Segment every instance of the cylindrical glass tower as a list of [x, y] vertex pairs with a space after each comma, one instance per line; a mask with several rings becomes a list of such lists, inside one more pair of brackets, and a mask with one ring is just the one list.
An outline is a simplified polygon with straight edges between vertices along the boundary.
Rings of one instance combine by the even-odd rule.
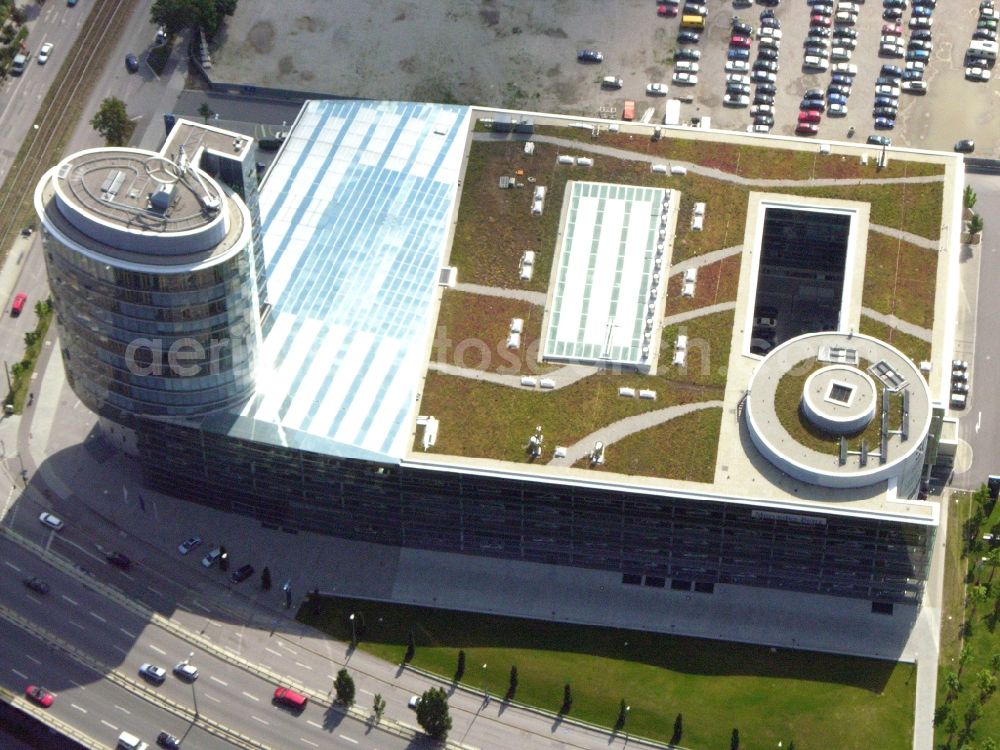
[[127, 425], [132, 417], [155, 416], [195, 417], [238, 405], [252, 394], [260, 338], [259, 305], [250, 213], [240, 198], [189, 162], [183, 148], [173, 161], [156, 152], [122, 148], [100, 148], [74, 153], [44, 175], [35, 192], [35, 207], [40, 219], [46, 263], [68, 380], [77, 396], [96, 413]]

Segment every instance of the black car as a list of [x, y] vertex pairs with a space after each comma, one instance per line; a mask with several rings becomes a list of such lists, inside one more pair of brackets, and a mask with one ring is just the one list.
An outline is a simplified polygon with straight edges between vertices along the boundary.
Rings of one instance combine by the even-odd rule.
[[753, 32], [753, 28], [748, 24], [740, 21], [734, 17], [732, 24], [732, 34], [740, 34], [750, 36]]
[[891, 145], [891, 139], [887, 136], [874, 134], [867, 137], [867, 143], [870, 145], [887, 146]]
[[689, 30], [680, 30], [677, 38], [679, 43], [686, 44], [697, 44], [700, 40], [700, 34], [697, 32]]
[[970, 139], [964, 139], [957, 142], [954, 147], [954, 151], [961, 153], [972, 153], [975, 148], [975, 142]]
[[903, 13], [900, 9], [894, 8], [888, 8], [882, 13], [882, 18], [887, 21], [896, 21], [902, 18]]
[[588, 49], [578, 51], [577, 59], [582, 62], [591, 62], [598, 63], [603, 61], [603, 54], [599, 51]]
[[800, 103], [799, 109], [802, 111], [812, 111], [825, 112], [825, 105], [822, 99], [803, 99]]
[[755, 95], [752, 103], [755, 105], [765, 104], [768, 105], [773, 105], [774, 101], [774, 96], [757, 92]]
[[774, 49], [770, 48], [763, 47], [758, 49], [757, 54], [759, 59], [777, 61], [778, 57], [778, 51]]
[[681, 60], [696, 61], [700, 60], [700, 51], [688, 49], [681, 48], [674, 51], [674, 60]]
[[753, 121], [755, 125], [765, 125], [769, 127], [774, 127], [774, 119], [772, 115], [762, 114], [754, 117]]
[[995, 41], [997, 37], [996, 31], [984, 28], [977, 28], [973, 34], [973, 39], [976, 40]]
[[826, 92], [840, 94], [844, 96], [849, 96], [851, 92], [851, 87], [842, 84], [830, 83]]
[[40, 594], [46, 594], [51, 590], [47, 583], [36, 577], [30, 577], [23, 580], [24, 585], [33, 591]]
[[902, 77], [903, 71], [899, 66], [890, 64], [883, 64], [880, 72], [880, 76], [898, 78]]
[[138, 72], [139, 68], [139, 64], [138, 59], [135, 54], [129, 53], [126, 56], [125, 61], [126, 67], [129, 72], [132, 73]]
[[809, 29], [806, 37], [828, 39], [831, 35], [830, 29], [824, 27], [814, 26]]
[[824, 93], [822, 89], [818, 88], [811, 88], [805, 92], [804, 97], [806, 99], [824, 99]]
[[246, 564], [235, 571], [231, 576], [231, 581], [234, 583], [240, 583], [248, 579], [254, 572], [253, 566]]
[[778, 66], [776, 61], [759, 58], [753, 63], [753, 69], [774, 73], [778, 72]]
[[759, 94], [764, 94], [772, 96], [776, 95], [776, 84], [767, 82], [769, 83], [761, 83], [757, 85], [756, 92]]
[[929, 29], [918, 29], [911, 31], [910, 36], [911, 40], [932, 41], [932, 31]]
[[129, 558], [122, 553], [115, 551], [107, 554], [106, 557], [107, 561], [114, 566], [124, 570], [129, 570], [131, 562]]
[[872, 114], [873, 118], [880, 118], [882, 117], [891, 119], [895, 119], [898, 113], [897, 107], [885, 106], [880, 107], [875, 107]]
[[169, 750], [177, 750], [181, 747], [180, 742], [177, 738], [164, 731], [158, 734], [156, 742], [161, 747], [166, 748]]
[[761, 27], [767, 27], [780, 29], [780, 21], [774, 17], [773, 13], [770, 15], [764, 15], [770, 12], [766, 10], [762, 13], [760, 20]]

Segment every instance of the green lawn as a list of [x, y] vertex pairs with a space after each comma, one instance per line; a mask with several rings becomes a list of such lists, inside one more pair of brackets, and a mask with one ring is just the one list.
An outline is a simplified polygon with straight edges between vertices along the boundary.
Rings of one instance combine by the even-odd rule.
[[627, 728], [634, 734], [668, 741], [678, 712], [684, 716], [681, 743], [688, 748], [720, 750], [728, 746], [733, 727], [739, 729], [743, 749], [774, 748], [794, 740], [797, 750], [865, 748], [903, 749], [911, 747], [915, 670], [911, 665], [679, 637], [633, 631], [560, 624], [338, 598], [323, 598], [318, 617], [306, 602], [298, 618], [344, 641], [350, 638], [349, 614], [361, 613], [367, 626], [359, 647], [391, 662], [401, 662], [411, 629], [417, 644], [413, 664], [451, 679], [455, 675], [458, 648], [467, 651], [464, 682], [479, 690], [485, 684], [494, 695], [506, 692], [510, 667], [516, 664], [520, 680], [516, 700], [558, 712], [565, 683], [570, 683], [574, 699], [570, 716], [606, 726], [613, 725], [622, 698], [631, 706]]
[[683, 273], [679, 272], [669, 277], [665, 311], [665, 317], [699, 308], [736, 300], [742, 256], [737, 254], [699, 268], [694, 297], [682, 297]]
[[[680, 323], [668, 326], [663, 330], [656, 378], [675, 383], [714, 387], [720, 389], [713, 395], [706, 395], [706, 398], [722, 398], [722, 390], [726, 384], [735, 313], [730, 310], [702, 316]], [[672, 360], [678, 334], [688, 335], [686, 365], [682, 368], [674, 366]]]
[[[981, 559], [989, 553], [989, 546], [980, 540], [983, 533], [1000, 534], [1000, 504], [986, 505], [986, 516], [977, 516], [976, 504], [969, 493], [957, 493], [950, 507], [947, 548], [945, 592], [938, 691], [939, 720], [936, 731], [936, 747], [957, 750], [961, 748], [986, 748], [988, 738], [1000, 745], [1000, 707], [996, 687], [1000, 673], [1000, 577], [996, 568]], [[949, 697], [946, 676], [950, 672], [958, 674], [961, 690]], [[984, 601], [976, 604], [969, 595], [975, 586], [984, 586], [987, 593]], [[993, 680], [993, 688], [983, 691], [982, 679]], [[966, 648], [969, 660], [963, 665], [960, 654]]]
[[860, 322], [860, 332], [877, 338], [890, 344], [899, 350], [913, 361], [918, 366], [921, 361], [930, 360], [931, 352], [931, 343], [922, 339], [912, 336], [862, 314]]

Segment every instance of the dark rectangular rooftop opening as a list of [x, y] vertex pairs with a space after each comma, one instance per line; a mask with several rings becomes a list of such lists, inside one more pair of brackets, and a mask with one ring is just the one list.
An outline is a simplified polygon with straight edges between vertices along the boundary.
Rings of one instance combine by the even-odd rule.
[[764, 217], [754, 315], [753, 339], [762, 353], [790, 339], [805, 333], [836, 330], [839, 324], [844, 282], [848, 241], [852, 219], [849, 214], [776, 207], [766, 207]]

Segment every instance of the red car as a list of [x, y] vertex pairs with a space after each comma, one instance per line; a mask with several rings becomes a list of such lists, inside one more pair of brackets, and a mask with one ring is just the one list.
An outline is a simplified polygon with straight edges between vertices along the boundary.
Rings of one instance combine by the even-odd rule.
[[798, 118], [799, 123], [819, 123], [821, 120], [821, 116], [819, 112], [814, 110], [800, 111]]
[[799, 122], [794, 132], [799, 135], [815, 135], [818, 131], [817, 125], [812, 123]]
[[28, 298], [25, 293], [17, 293], [13, 301], [11, 311], [12, 316], [16, 316], [20, 315], [24, 308]]
[[751, 48], [751, 39], [748, 37], [740, 35], [732, 35], [729, 46], [747, 49]]
[[658, 15], [662, 17], [675, 17], [678, 13], [677, 6], [662, 3], [658, 5], [657, 10]]
[[53, 704], [55, 696], [40, 686], [30, 685], [25, 690], [26, 697], [41, 706], [47, 708]]
[[882, 35], [901, 36], [902, 34], [902, 27], [897, 24], [884, 24], [882, 28]]
[[829, 27], [832, 25], [832, 21], [830, 17], [825, 16], [817, 14], [813, 14], [810, 19], [810, 26], [816, 26]]

